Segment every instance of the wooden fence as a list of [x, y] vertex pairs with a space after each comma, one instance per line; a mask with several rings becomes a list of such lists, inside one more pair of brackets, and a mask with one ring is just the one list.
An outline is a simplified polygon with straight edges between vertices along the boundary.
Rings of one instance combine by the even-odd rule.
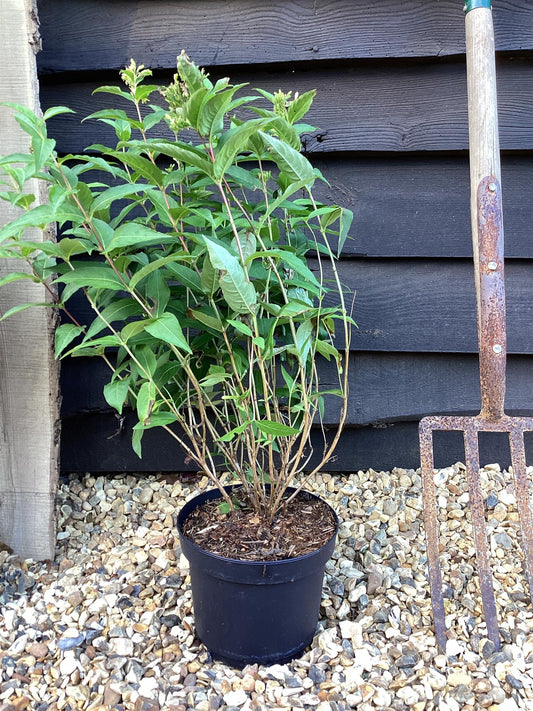
[[[359, 326], [353, 340], [349, 422], [332, 469], [342, 471], [369, 467], [418, 466], [417, 422], [425, 413], [473, 413], [479, 409], [475, 308], [469, 220], [468, 149], [463, 12], [459, 0], [383, 0], [377, 4], [359, 0], [144, 0], [38, 0], [43, 48], [38, 58], [42, 107], [65, 103], [79, 113], [56, 118], [51, 125], [61, 152], [77, 151], [104, 138], [105, 130], [95, 122], [79, 123], [80, 118], [106, 104], [105, 94], [90, 95], [97, 84], [117, 81], [119, 69], [133, 58], [154, 69], [162, 82], [172, 74], [176, 56], [183, 48], [212, 74], [270, 89], [319, 90], [308, 121], [321, 128], [306, 137], [305, 150], [331, 183], [321, 196], [352, 208], [356, 219], [340, 265], [344, 280], [356, 290], [355, 318]], [[531, 226], [533, 214], [533, 6], [526, 0], [500, 0], [495, 6], [499, 103], [506, 238], [508, 310], [508, 411], [529, 414], [533, 411], [533, 295]], [[130, 450], [128, 425], [117, 435], [117, 421], [100, 394], [107, 375], [97, 361], [78, 359], [65, 362], [62, 369], [63, 427], [61, 458], [63, 471], [180, 470], [186, 466], [164, 433], [148, 432], [141, 463]], [[437, 464], [448, 464], [463, 457], [457, 436], [437, 437]], [[499, 437], [484, 441], [482, 460], [507, 462], [508, 454]]]

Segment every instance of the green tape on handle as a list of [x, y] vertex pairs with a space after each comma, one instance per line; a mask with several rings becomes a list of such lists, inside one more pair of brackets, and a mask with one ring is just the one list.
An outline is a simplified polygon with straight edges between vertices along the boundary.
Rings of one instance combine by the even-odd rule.
[[466, 0], [464, 9], [465, 13], [467, 13], [474, 9], [480, 8], [484, 8], [491, 9], [491, 0]]

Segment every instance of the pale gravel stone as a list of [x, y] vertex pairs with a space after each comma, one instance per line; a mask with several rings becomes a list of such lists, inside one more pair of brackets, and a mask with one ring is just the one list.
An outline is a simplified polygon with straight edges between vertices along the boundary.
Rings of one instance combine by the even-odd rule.
[[400, 699], [409, 706], [413, 706], [420, 701], [420, 695], [412, 688], [407, 686], [399, 689], [396, 693], [399, 699]]
[[461, 654], [461, 653], [465, 651], [465, 647], [463, 643], [458, 641], [454, 639], [449, 639], [446, 643], [446, 656], [457, 656]]
[[472, 682], [471, 675], [463, 671], [455, 671], [448, 675], [447, 682], [450, 686], [457, 686], [462, 685], [471, 686]]
[[385, 689], [377, 685], [372, 700], [375, 706], [382, 707], [386, 707], [390, 706], [392, 699], [392, 695]]
[[74, 673], [79, 668], [79, 664], [75, 657], [68, 653], [67, 653], [61, 661], [59, 665], [59, 672], [62, 677], [67, 677]]
[[[468, 488], [463, 464], [435, 472], [444, 580], [451, 593], [446, 603], [450, 635], [445, 656], [437, 650], [431, 622], [419, 473], [412, 470], [354, 472], [345, 478], [326, 474], [309, 482], [309, 488], [332, 503], [341, 520], [341, 534], [328, 568], [323, 590], [319, 629], [309, 650], [291, 664], [235, 670], [213, 661], [195, 637], [187, 559], [182, 556], [174, 526], [178, 508], [208, 482], [187, 477], [172, 483], [159, 476], [73, 477], [60, 485], [58, 495], [58, 537], [56, 562], [50, 567], [0, 552], [0, 710], [5, 702], [16, 708], [21, 692], [31, 700], [26, 707], [67, 709], [69, 697], [77, 707], [96, 711], [107, 704], [129, 710], [175, 708], [180, 711], [254, 710], [265, 708], [311, 708], [320, 711], [373, 711], [402, 704], [402, 710], [427, 711], [438, 701], [441, 710], [460, 711], [463, 699], [476, 710], [496, 705], [505, 711], [531, 710], [533, 703], [533, 617], [523, 572], [512, 476], [498, 466], [481, 470], [482, 493], [487, 504], [494, 577], [503, 640], [502, 651], [497, 654], [484, 636], [469, 518]], [[32, 682], [21, 690], [19, 676]]]
[[223, 696], [224, 702], [229, 706], [241, 706], [248, 701], [248, 696], [246, 692], [242, 689], [237, 690], [228, 692]]

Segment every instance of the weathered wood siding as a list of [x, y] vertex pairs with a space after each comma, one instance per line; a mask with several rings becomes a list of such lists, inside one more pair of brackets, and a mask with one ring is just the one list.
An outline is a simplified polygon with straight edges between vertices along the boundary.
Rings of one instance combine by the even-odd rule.
[[[53, 332], [54, 320], [49, 309], [36, 308], [23, 311], [0, 323], [0, 549], [4, 544], [21, 556], [40, 560], [53, 558], [55, 547], [55, 499], [58, 475], [58, 457], [59, 395], [58, 368], [53, 356]], [[35, 55], [39, 47], [34, 0], [1, 0], [0, 9], [0, 101], [15, 102], [39, 111], [39, 97]], [[12, 307], [28, 302], [40, 303], [49, 299], [43, 287], [26, 280], [12, 282], [0, 291], [0, 313], [4, 314]], [[6, 106], [0, 106], [0, 154], [5, 155], [28, 151], [29, 137], [13, 122], [13, 110]], [[21, 211], [2, 200], [0, 204], [0, 226], [17, 217]], [[13, 270], [21, 271], [20, 261], [2, 259], [0, 265], [0, 278]], [[41, 181], [34, 180], [28, 187], [35, 194], [37, 203], [46, 202], [46, 194]], [[43, 233], [35, 228], [27, 237], [37, 242], [43, 239]]]
[[[384, 0], [376, 4], [360, 0], [127, 0], [38, 0], [44, 51], [38, 56], [43, 105], [68, 104], [83, 116], [107, 102], [103, 94], [90, 95], [98, 83], [110, 83], [131, 57], [155, 69], [162, 80], [172, 75], [176, 56], [182, 48], [216, 77], [222, 75], [271, 89], [319, 90], [308, 121], [321, 128], [306, 138], [305, 149], [330, 182], [320, 196], [354, 209], [354, 224], [341, 266], [343, 277], [357, 292], [355, 315], [360, 329], [354, 334], [349, 425], [332, 468], [340, 471], [367, 467], [418, 466], [417, 421], [427, 413], [476, 412], [479, 408], [475, 307], [469, 219], [468, 148], [463, 14], [458, 0]], [[496, 38], [506, 237], [509, 351], [507, 407], [512, 414], [533, 412], [533, 241], [530, 237], [533, 212], [533, 8], [527, 0], [499, 0], [494, 11]], [[140, 463], [131, 452], [127, 430], [114, 436], [118, 423], [100, 394], [107, 374], [97, 361], [77, 359], [63, 365], [63, 430], [62, 463], [63, 470], [178, 470], [184, 465], [163, 433], [147, 432], [144, 461]], [[53, 122], [60, 152], [77, 151], [105, 136], [103, 127], [66, 114]], [[463, 457], [457, 436], [436, 437], [437, 463], [446, 464]], [[507, 447], [500, 436], [483, 442], [482, 460], [508, 460]]]

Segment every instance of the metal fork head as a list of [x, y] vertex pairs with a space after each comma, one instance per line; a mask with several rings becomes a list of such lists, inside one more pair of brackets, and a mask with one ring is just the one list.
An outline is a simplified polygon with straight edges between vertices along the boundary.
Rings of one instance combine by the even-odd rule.
[[533, 431], [533, 417], [513, 417], [505, 415], [495, 420], [487, 419], [483, 416], [431, 416], [422, 419], [419, 426], [424, 520], [427, 542], [428, 564], [434, 623], [438, 646], [444, 651], [446, 644], [445, 616], [442, 579], [439, 555], [438, 524], [434, 480], [433, 431], [463, 431], [465, 455], [476, 562], [479, 577], [483, 608], [489, 639], [499, 648], [499, 634], [487, 536], [484, 503], [479, 474], [479, 451], [478, 438], [479, 432], [501, 432], [508, 433], [521, 535], [525, 558], [525, 571], [533, 600], [533, 517], [531, 511], [524, 442], [524, 432]]

